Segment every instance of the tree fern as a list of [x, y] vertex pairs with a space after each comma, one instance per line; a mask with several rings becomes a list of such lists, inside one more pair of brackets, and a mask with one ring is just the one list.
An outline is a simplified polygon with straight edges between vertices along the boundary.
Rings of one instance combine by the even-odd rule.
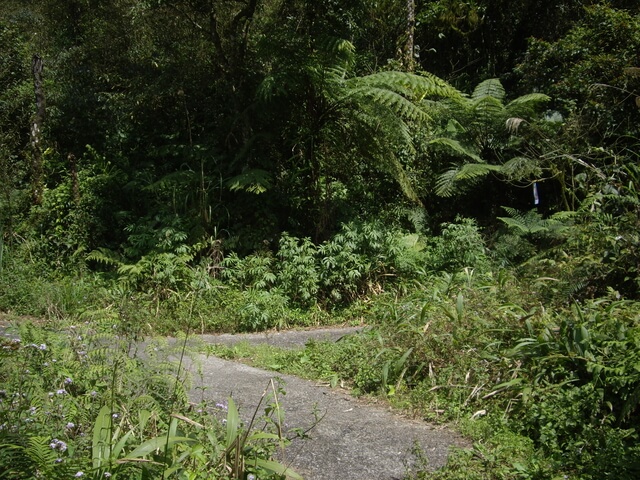
[[515, 116], [525, 116], [530, 115], [534, 112], [536, 108], [550, 100], [550, 96], [540, 93], [531, 93], [519, 97], [510, 102], [506, 106], [506, 110], [511, 114]]
[[439, 137], [428, 141], [428, 145], [435, 145], [444, 146], [448, 149], [454, 152], [463, 157], [468, 157], [479, 163], [483, 162], [482, 161], [479, 155], [478, 155], [473, 151], [469, 148], [464, 146], [457, 140], [451, 138], [445, 137]]
[[517, 156], [502, 164], [501, 172], [508, 180], [520, 180], [528, 178], [539, 178], [544, 173], [541, 164], [537, 160], [522, 156]]
[[482, 163], [469, 163], [449, 170], [440, 175], [436, 183], [436, 192], [439, 196], [446, 197], [450, 197], [459, 192], [462, 184], [468, 185], [478, 181], [490, 172], [501, 172], [501, 166]]
[[505, 223], [508, 227], [522, 235], [533, 235], [537, 234], [554, 235], [561, 233], [568, 228], [567, 222], [573, 216], [568, 212], [561, 212], [545, 220], [542, 215], [535, 210], [523, 212], [513, 208], [504, 206], [502, 207], [509, 215], [509, 217], [498, 217], [498, 219]]
[[441, 174], [437, 182], [436, 194], [447, 197], [464, 190], [464, 184], [477, 182], [484, 176], [491, 172], [497, 173], [508, 181], [529, 181], [540, 177], [544, 173], [541, 162], [526, 155], [515, 155], [509, 160], [503, 163], [504, 152], [513, 147], [512, 137], [518, 133], [518, 128], [534, 114], [537, 107], [549, 99], [546, 95], [535, 93], [519, 97], [505, 105], [506, 92], [498, 79], [488, 79], [477, 85], [470, 98], [461, 98], [456, 102], [449, 104], [449, 115], [463, 119], [464, 127], [459, 121], [448, 119], [446, 126], [442, 131], [442, 138], [432, 139], [431, 144], [448, 146], [450, 151], [458, 155], [466, 161], [473, 160], [473, 163], [462, 164]]
[[[433, 122], [431, 112], [436, 102], [445, 99], [461, 99], [463, 95], [445, 81], [429, 73], [416, 74], [394, 71], [386, 71], [360, 76], [354, 75], [354, 45], [343, 39], [326, 36], [314, 42], [312, 51], [299, 62], [282, 62], [278, 68], [273, 67], [258, 89], [258, 100], [273, 102], [278, 99], [291, 101], [292, 112], [299, 121], [298, 125], [289, 125], [295, 132], [289, 137], [294, 139], [295, 158], [302, 160], [303, 165], [294, 166], [306, 175], [306, 182], [311, 182], [312, 201], [317, 209], [331, 204], [321, 197], [327, 194], [320, 179], [343, 176], [345, 185], [350, 180], [346, 169], [336, 167], [340, 165], [365, 164], [388, 174], [394, 179], [404, 195], [415, 203], [420, 203], [413, 184], [403, 165], [416, 153], [413, 143], [415, 130]], [[400, 160], [399, 151], [404, 155]]]
[[505, 98], [506, 94], [505, 90], [501, 83], [498, 79], [492, 78], [494, 79], [488, 79], [482, 82], [476, 86], [472, 94], [471, 99], [474, 101], [482, 99], [482, 98], [491, 97], [501, 102]]
[[241, 173], [231, 178], [226, 181], [225, 184], [231, 191], [245, 191], [251, 193], [258, 194], [263, 193], [270, 189], [272, 184], [272, 178], [270, 173], [261, 169], [247, 169]]

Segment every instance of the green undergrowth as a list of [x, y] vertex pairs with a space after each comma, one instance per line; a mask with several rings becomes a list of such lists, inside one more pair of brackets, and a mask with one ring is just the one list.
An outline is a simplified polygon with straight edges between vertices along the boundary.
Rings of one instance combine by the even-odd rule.
[[[223, 398], [206, 401], [196, 393], [189, 396], [192, 381], [182, 365], [188, 353], [185, 336], [172, 346], [164, 339], [150, 340], [142, 344], [135, 341], [115, 318], [102, 311], [101, 315], [85, 316], [85, 321], [37, 325], [23, 320], [12, 332], [20, 337], [0, 337], [0, 478], [8, 480], [44, 479], [52, 480], [73, 478], [139, 480], [171, 478], [189, 480], [265, 478], [269, 479], [300, 478], [295, 472], [273, 460], [273, 456], [284, 449], [290, 440], [282, 434], [282, 413], [277, 399], [283, 392], [277, 384], [265, 385], [266, 399], [256, 407], [252, 422], [242, 423], [234, 398]], [[263, 427], [255, 430], [258, 420]]]
[[640, 469], [638, 439], [640, 395], [640, 304], [622, 299], [614, 290], [604, 297], [545, 308], [523, 289], [537, 287], [532, 283], [525, 284], [504, 273], [476, 275], [467, 270], [455, 275], [445, 274], [432, 276], [419, 290], [402, 298], [381, 298], [368, 318], [370, 326], [361, 333], [350, 335], [335, 343], [309, 341], [303, 349], [289, 350], [243, 344], [212, 349], [215, 354], [251, 363], [257, 366], [350, 388], [355, 395], [374, 395], [387, 400], [392, 405], [426, 421], [452, 425], [473, 441], [473, 447], [455, 452], [446, 468], [434, 474], [425, 469], [414, 472], [410, 478], [466, 479], [530, 478], [537, 479], [573, 478], [577, 479], [636, 478]]

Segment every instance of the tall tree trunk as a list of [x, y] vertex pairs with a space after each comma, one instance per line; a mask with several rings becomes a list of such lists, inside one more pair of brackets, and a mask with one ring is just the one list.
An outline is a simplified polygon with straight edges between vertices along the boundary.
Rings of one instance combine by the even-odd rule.
[[34, 84], [36, 111], [33, 117], [31, 125], [31, 135], [32, 155], [31, 170], [32, 192], [32, 197], [34, 204], [40, 204], [42, 201], [43, 179], [42, 142], [42, 126], [44, 121], [46, 108], [42, 77], [43, 64], [42, 59], [39, 55], [35, 54], [32, 59], [32, 69]]
[[402, 62], [406, 71], [413, 72], [415, 68], [414, 51], [414, 42], [415, 20], [415, 0], [407, 0], [407, 17], [405, 35], [405, 43], [402, 54], [403, 54]]

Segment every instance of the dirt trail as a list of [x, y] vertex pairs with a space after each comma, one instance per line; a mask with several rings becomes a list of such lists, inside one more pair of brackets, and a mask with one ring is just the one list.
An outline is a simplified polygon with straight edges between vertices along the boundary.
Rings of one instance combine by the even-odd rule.
[[[231, 395], [241, 409], [241, 415], [248, 420], [272, 379], [282, 379], [286, 395], [279, 398], [285, 412], [286, 428], [307, 428], [314, 423], [314, 411], [324, 418], [309, 433], [310, 438], [300, 441], [296, 440], [285, 452], [284, 461], [309, 480], [380, 480], [402, 479], [406, 472], [406, 466], [413, 462], [412, 449], [417, 444], [428, 459], [431, 468], [439, 468], [445, 464], [450, 447], [454, 445], [464, 446], [464, 440], [449, 430], [399, 416], [383, 406], [371, 404], [354, 398], [339, 389], [330, 389], [299, 378], [258, 369], [213, 357], [201, 356], [190, 368], [195, 374], [196, 387], [192, 392], [195, 401], [205, 398], [208, 402], [222, 402]], [[201, 336], [206, 343], [234, 343], [238, 341], [260, 342], [289, 347], [303, 345], [306, 338], [336, 339], [354, 330], [333, 329], [272, 334], [257, 334], [249, 336]]]

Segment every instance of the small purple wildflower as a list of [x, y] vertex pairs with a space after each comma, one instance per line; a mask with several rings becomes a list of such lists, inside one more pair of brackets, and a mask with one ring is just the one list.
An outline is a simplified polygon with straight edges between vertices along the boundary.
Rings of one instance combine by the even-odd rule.
[[84, 472], [80, 471], [79, 471], [73, 476], [77, 478], [84, 476]]
[[65, 429], [73, 429], [75, 426], [76, 425], [72, 422], [68, 422], [65, 427], [67, 428]]
[[54, 450], [59, 450], [57, 451], [63, 452], [67, 450], [67, 444], [63, 441], [56, 438], [54, 438], [50, 444], [50, 448]]
[[64, 383], [65, 385], [69, 385], [73, 383], [73, 380], [71, 378], [67, 377], [66, 379], [65, 377]]

